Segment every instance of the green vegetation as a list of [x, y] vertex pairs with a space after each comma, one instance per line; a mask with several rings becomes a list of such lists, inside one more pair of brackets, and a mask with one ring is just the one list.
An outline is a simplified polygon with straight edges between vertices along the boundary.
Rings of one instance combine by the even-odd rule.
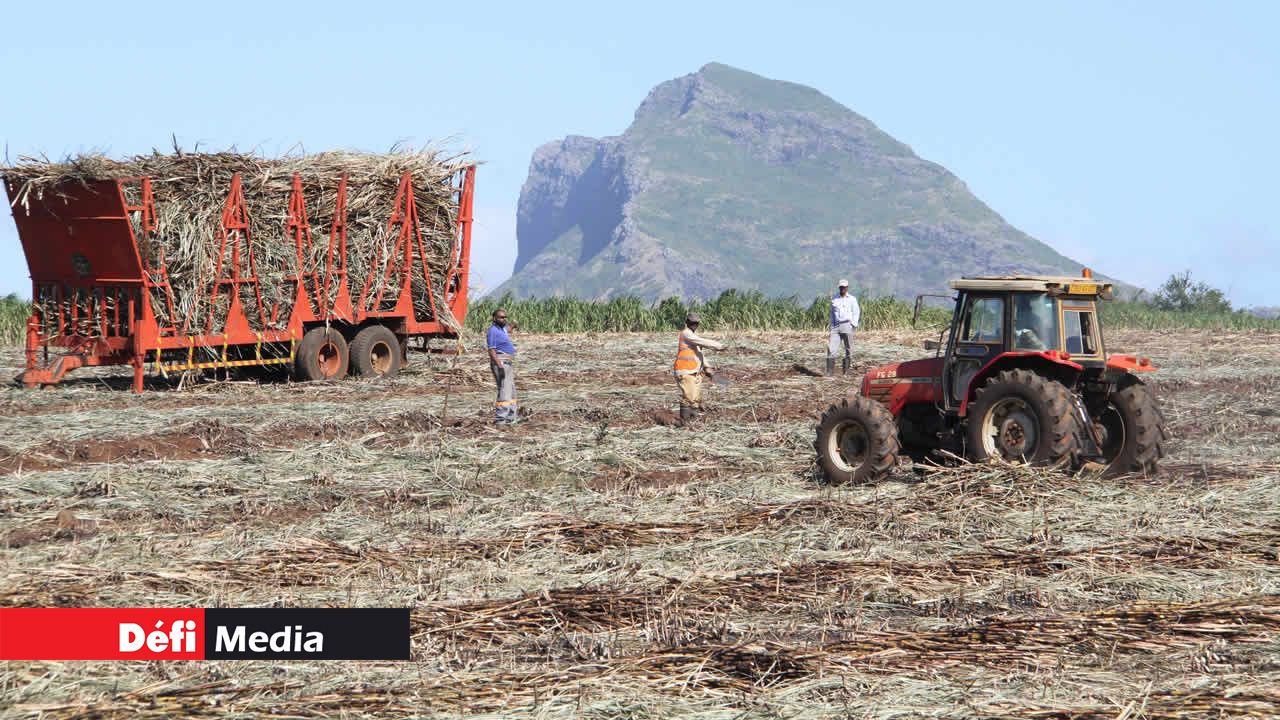
[[1263, 329], [1280, 330], [1280, 318], [1266, 318], [1247, 311], [1234, 309], [1222, 291], [1203, 282], [1192, 280], [1190, 271], [1174, 274], [1165, 281], [1149, 301], [1140, 295], [1131, 301], [1104, 303], [1102, 313], [1104, 323], [1118, 326], [1142, 329], [1208, 328], [1238, 330]]
[[1233, 310], [1231, 304], [1221, 290], [1212, 287], [1203, 282], [1193, 281], [1189, 270], [1181, 274], [1171, 275], [1157, 292], [1151, 303], [1156, 309], [1188, 313], [1202, 313], [1212, 315], [1230, 314]]
[[[740, 292], [728, 289], [712, 301], [687, 303], [672, 297], [650, 305], [631, 295], [604, 301], [592, 301], [566, 297], [517, 300], [506, 294], [501, 298], [484, 298], [472, 304], [466, 324], [469, 331], [482, 331], [489, 323], [493, 310], [502, 305], [524, 331], [546, 333], [609, 332], [657, 332], [680, 328], [688, 311], [699, 312], [706, 330], [818, 330], [827, 327], [829, 299], [822, 295], [805, 305], [797, 297], [771, 298], [757, 291]], [[1229, 303], [1194, 306], [1187, 310], [1169, 309], [1158, 302], [1141, 300], [1101, 302], [1104, 327], [1158, 330], [1191, 329], [1262, 330], [1280, 331], [1280, 318], [1264, 318], [1245, 311], [1232, 310]], [[863, 329], [904, 329], [912, 326], [913, 304], [893, 297], [860, 298]], [[0, 298], [0, 345], [21, 345], [31, 304], [12, 293]], [[921, 327], [948, 323], [951, 308], [924, 306], [918, 323]], [[1197, 296], [1215, 298], [1222, 293], [1199, 283], [1210, 291]]]
[[23, 343], [26, 323], [31, 313], [30, 304], [12, 293], [6, 296], [0, 297], [0, 345], [14, 345]]
[[[672, 297], [650, 305], [633, 296], [618, 297], [605, 301], [591, 301], [574, 298], [514, 299], [508, 294], [499, 299], [486, 298], [472, 304], [467, 321], [467, 329], [481, 332], [489, 323], [493, 310], [501, 305], [525, 331], [545, 333], [603, 332], [653, 332], [681, 328], [685, 315], [691, 310], [699, 313], [706, 330], [817, 330], [827, 327], [829, 299], [821, 295], [806, 305], [797, 298], [770, 298], [756, 291], [742, 292], [727, 290], [712, 301], [687, 303]], [[1190, 310], [1182, 311], [1163, 309], [1151, 302], [1139, 300], [1101, 302], [1104, 327], [1162, 330], [1191, 328], [1242, 330], [1280, 330], [1280, 320], [1263, 318], [1241, 311]], [[860, 298], [863, 329], [904, 329], [912, 326], [913, 304], [893, 297]], [[924, 306], [918, 325], [942, 325], [950, 320], [950, 308]]]
[[1280, 319], [1260, 317], [1246, 311], [1236, 310], [1221, 312], [1201, 310], [1183, 311], [1162, 309], [1152, 303], [1139, 300], [1135, 301], [1119, 301], [1102, 303], [1101, 315], [1105, 326], [1154, 330], [1199, 328], [1204, 329], [1249, 330], [1280, 330]]
[[[493, 310], [501, 305], [523, 330], [534, 332], [651, 332], [681, 328], [687, 312], [694, 311], [700, 314], [703, 328], [709, 330], [812, 330], [827, 327], [830, 300], [822, 295], [805, 305], [796, 297], [770, 298], [758, 292], [727, 290], [711, 301], [686, 303], [678, 298], [667, 298], [651, 305], [635, 297], [619, 297], [606, 301], [590, 301], [573, 298], [556, 298], [516, 300], [507, 295], [499, 299], [486, 298], [472, 305], [467, 322], [468, 329], [481, 330], [489, 323]], [[866, 329], [897, 329], [911, 327], [913, 304], [892, 297], [862, 299], [862, 327]], [[922, 312], [921, 323], [946, 323], [950, 311], [926, 306]]]

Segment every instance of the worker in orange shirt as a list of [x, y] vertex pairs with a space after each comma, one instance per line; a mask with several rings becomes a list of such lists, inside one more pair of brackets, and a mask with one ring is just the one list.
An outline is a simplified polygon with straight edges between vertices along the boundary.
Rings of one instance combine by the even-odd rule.
[[685, 327], [679, 335], [677, 355], [673, 367], [673, 372], [680, 391], [680, 418], [685, 421], [694, 419], [702, 410], [702, 375], [713, 378], [713, 374], [704, 357], [703, 348], [720, 350], [724, 349], [724, 345], [716, 341], [701, 337], [696, 333], [700, 323], [700, 317], [691, 311], [686, 318]]

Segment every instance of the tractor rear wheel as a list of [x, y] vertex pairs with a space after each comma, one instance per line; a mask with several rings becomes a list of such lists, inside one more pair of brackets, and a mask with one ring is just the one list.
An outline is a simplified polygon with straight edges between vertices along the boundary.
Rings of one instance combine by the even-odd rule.
[[882, 404], [866, 397], [855, 396], [833, 405], [823, 414], [817, 429], [816, 447], [819, 467], [828, 482], [834, 485], [849, 483], [868, 483], [884, 479], [897, 463], [899, 444], [897, 428], [894, 418]]
[[365, 377], [393, 377], [400, 371], [402, 355], [399, 339], [389, 328], [381, 325], [372, 325], [359, 330], [350, 345], [351, 367], [356, 374]]
[[349, 360], [349, 349], [346, 340], [337, 328], [329, 327], [316, 327], [306, 333], [296, 349], [293, 367], [295, 377], [301, 380], [312, 381], [333, 381], [340, 380], [347, 375]]
[[996, 374], [977, 390], [974, 401], [969, 407], [966, 433], [970, 457], [977, 463], [994, 458], [1008, 462], [1047, 466], [1073, 462], [1077, 453], [1075, 432], [1077, 423], [1074, 417], [1070, 391], [1061, 383], [1028, 370], [1008, 370]]
[[1139, 380], [1130, 376], [1129, 380], [1109, 396], [1106, 409], [1096, 418], [1095, 425], [1102, 439], [1102, 451], [1106, 466], [1105, 475], [1111, 476], [1129, 473], [1154, 474], [1158, 460], [1163, 456], [1163, 443], [1167, 438], [1164, 417], [1150, 390]]

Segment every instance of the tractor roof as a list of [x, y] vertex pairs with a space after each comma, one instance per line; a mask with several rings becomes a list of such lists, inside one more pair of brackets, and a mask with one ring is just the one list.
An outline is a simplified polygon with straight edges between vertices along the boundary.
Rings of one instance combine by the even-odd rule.
[[1011, 275], [1007, 276], [969, 277], [951, 281], [951, 288], [958, 290], [1014, 291], [1033, 292], [1050, 292], [1060, 294], [1110, 296], [1112, 288], [1111, 283], [1100, 282], [1090, 277], [1038, 276]]

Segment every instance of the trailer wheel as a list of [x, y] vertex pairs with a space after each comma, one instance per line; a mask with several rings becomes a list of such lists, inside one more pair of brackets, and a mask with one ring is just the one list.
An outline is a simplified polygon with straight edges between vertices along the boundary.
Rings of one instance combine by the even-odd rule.
[[823, 415], [818, 425], [815, 445], [820, 470], [830, 484], [869, 483], [885, 479], [896, 465], [899, 450], [898, 429], [892, 414], [879, 402], [860, 396], [854, 396], [830, 407]]
[[346, 376], [349, 364], [349, 349], [346, 340], [338, 329], [331, 327], [317, 327], [307, 332], [297, 347], [293, 367], [295, 377], [301, 380], [312, 381], [336, 381]]
[[403, 353], [400, 341], [390, 329], [381, 325], [372, 325], [362, 329], [357, 333], [350, 346], [351, 367], [357, 375], [367, 377], [394, 377], [401, 368]]

